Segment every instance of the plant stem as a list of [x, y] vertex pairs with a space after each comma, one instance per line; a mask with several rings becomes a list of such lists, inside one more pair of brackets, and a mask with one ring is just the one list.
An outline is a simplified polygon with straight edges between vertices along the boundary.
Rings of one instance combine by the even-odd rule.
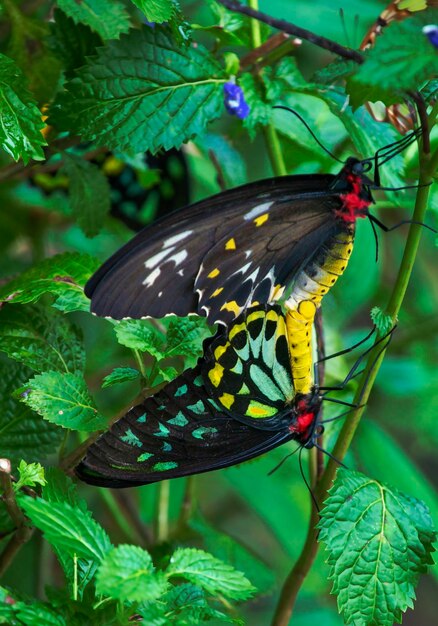
[[142, 377], [146, 382], [147, 380], [147, 375], [143, 359], [142, 354], [138, 349], [134, 349], [132, 350], [135, 359], [139, 368]]
[[134, 527], [130, 525], [119, 506], [113, 493], [108, 488], [97, 487], [98, 491], [101, 497], [110, 511], [112, 516], [121, 530], [122, 530], [131, 543], [140, 544], [142, 543], [142, 539]]
[[178, 529], [181, 530], [186, 526], [192, 515], [194, 507], [195, 494], [196, 480], [196, 476], [189, 476], [187, 480], [179, 517], [178, 522]]
[[3, 492], [2, 498], [6, 508], [16, 528], [14, 533], [6, 545], [3, 551], [0, 555], [0, 578], [11, 564], [20, 549], [30, 538], [33, 532], [33, 528], [27, 526], [25, 517], [22, 511], [17, 504], [11, 478], [11, 465], [8, 459], [0, 459], [0, 487]]
[[364, 57], [358, 52], [340, 45], [336, 42], [295, 25], [287, 21], [274, 18], [257, 10], [256, 2], [248, 1], [248, 7], [234, 0], [218, 0], [220, 4], [232, 11], [238, 12], [263, 22], [277, 29], [305, 40], [342, 57], [352, 60], [358, 63], [363, 63]]
[[158, 490], [158, 497], [156, 517], [156, 542], [161, 543], [167, 541], [169, 534], [169, 520], [168, 516], [169, 512], [170, 488], [169, 480], [164, 480], [159, 483]]
[[[272, 122], [263, 129], [265, 139], [272, 168], [276, 176], [281, 176], [287, 173], [277, 132]], [[257, 49], [262, 45], [260, 23], [255, 19], [250, 19], [251, 31], [252, 49]], [[249, 0], [248, 4], [251, 9], [256, 12], [258, 11], [258, 0]]]
[[[428, 142], [423, 142], [419, 152], [419, 184], [412, 221], [416, 222], [411, 224], [397, 278], [385, 311], [395, 323], [405, 295], [417, 253], [421, 236], [421, 226], [417, 223], [424, 221], [430, 189], [430, 183], [438, 166], [438, 150], [431, 156], [427, 150]], [[317, 533], [314, 527], [318, 517], [312, 508], [312, 516], [305, 544], [298, 560], [295, 564], [284, 585], [272, 625], [277, 626], [288, 626], [299, 590], [318, 550]], [[333, 457], [342, 462], [359, 424], [373, 385], [386, 351], [388, 343], [382, 349], [377, 336], [375, 345], [368, 358], [366, 367], [354, 399], [358, 407], [344, 423], [332, 453]], [[330, 457], [326, 468], [316, 486], [315, 492], [316, 500], [322, 505], [333, 482], [338, 464]], [[432, 115], [429, 119], [431, 128], [436, 117]]]
[[272, 168], [276, 176], [283, 176], [287, 174], [287, 170], [285, 164], [277, 131], [276, 130], [272, 123], [264, 127], [264, 136]]

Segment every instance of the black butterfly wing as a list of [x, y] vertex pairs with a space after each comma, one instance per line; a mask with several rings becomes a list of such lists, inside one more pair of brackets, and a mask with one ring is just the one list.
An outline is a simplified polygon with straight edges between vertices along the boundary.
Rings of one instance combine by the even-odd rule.
[[264, 431], [237, 421], [218, 410], [203, 385], [200, 364], [180, 376], [156, 394], [133, 408], [119, 420], [89, 448], [85, 457], [76, 469], [78, 477], [88, 483], [109, 487], [125, 487], [151, 483], [165, 479], [205, 472], [229, 466], [257, 456], [293, 438], [287, 428], [280, 431]]
[[[116, 318], [162, 317], [169, 314], [184, 315], [201, 312], [210, 307], [209, 322], [223, 321], [230, 317], [229, 311], [221, 309], [230, 299], [227, 294], [229, 288], [238, 303], [245, 299], [237, 286], [243, 275], [246, 282], [256, 267], [263, 266], [253, 284], [263, 283], [258, 292], [249, 294], [246, 301], [256, 295], [264, 302], [275, 275], [267, 277], [272, 268], [274, 257], [282, 266], [291, 255], [295, 258], [288, 271], [288, 277], [303, 259], [303, 250], [308, 256], [315, 249], [305, 242], [309, 236], [315, 240], [314, 230], [318, 229], [320, 246], [333, 230], [335, 221], [332, 205], [337, 199], [327, 191], [335, 179], [334, 175], [310, 175], [276, 178], [249, 184], [217, 195], [169, 215], [143, 230], [105, 263], [91, 278], [86, 286], [85, 293], [92, 300], [91, 309], [95, 314]], [[231, 239], [240, 243], [238, 248], [229, 243], [220, 281], [216, 277], [213, 290], [210, 276], [224, 256], [223, 249]], [[258, 227], [254, 220], [263, 215], [262, 208], [267, 206], [272, 218], [269, 227]], [[251, 249], [250, 265], [240, 277], [234, 273], [243, 267], [248, 244]], [[214, 297], [214, 306], [210, 305], [214, 291], [224, 286], [229, 279], [228, 287]], [[198, 305], [198, 295], [199, 290], [202, 305]], [[231, 312], [232, 318], [239, 312]]]
[[208, 318], [210, 322], [221, 321], [229, 323], [253, 303], [268, 303], [281, 296], [285, 288], [290, 285], [294, 277], [342, 225], [333, 219], [332, 206], [333, 202], [331, 198], [325, 198], [315, 205], [315, 199], [297, 199], [292, 201], [273, 203], [272, 207], [258, 216], [241, 224], [232, 237], [226, 236], [209, 250], [204, 258], [194, 286], [199, 294], [199, 308]]

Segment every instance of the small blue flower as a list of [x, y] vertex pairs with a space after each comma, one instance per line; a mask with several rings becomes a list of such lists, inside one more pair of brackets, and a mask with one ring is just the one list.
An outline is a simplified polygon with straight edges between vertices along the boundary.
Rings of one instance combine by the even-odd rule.
[[436, 48], [438, 48], [438, 26], [436, 25], [427, 25], [423, 27], [422, 31], [424, 34], [429, 40], [432, 45]]
[[250, 108], [245, 100], [243, 91], [240, 86], [239, 86], [233, 82], [228, 82], [224, 84], [224, 104], [226, 109], [230, 114], [235, 115], [239, 118], [242, 119], [246, 118], [250, 112]]

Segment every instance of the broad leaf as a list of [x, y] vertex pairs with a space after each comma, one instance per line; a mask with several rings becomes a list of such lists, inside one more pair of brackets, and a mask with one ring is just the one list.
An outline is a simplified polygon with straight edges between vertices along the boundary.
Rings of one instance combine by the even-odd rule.
[[429, 10], [423, 14], [391, 25], [385, 32], [384, 36], [377, 38], [376, 45], [367, 53], [365, 62], [360, 66], [354, 79], [363, 84], [376, 86], [377, 91], [379, 86], [384, 85], [378, 99], [388, 103], [385, 99], [385, 95], [388, 89], [403, 91], [418, 91], [425, 81], [435, 77], [438, 73], [438, 55], [436, 49], [422, 31], [424, 25], [438, 23], [438, 10]]
[[52, 110], [51, 121], [60, 128], [72, 131], [109, 148], [136, 153], [148, 150], [154, 153], [161, 149], [176, 147], [204, 130], [208, 122], [221, 115], [223, 97], [222, 86], [225, 81], [221, 68], [202, 46], [183, 48], [176, 47], [169, 35], [160, 28], [133, 30], [118, 41], [112, 41], [76, 73], [78, 77], [66, 84], [66, 91], [59, 96]]
[[63, 68], [66, 76], [70, 77], [74, 76], [74, 70], [80, 67], [86, 63], [86, 57], [95, 54], [97, 46], [102, 45], [102, 41], [101, 37], [87, 26], [81, 23], [76, 23], [61, 10], [55, 9], [53, 16], [54, 21], [50, 23], [50, 27], [51, 33], [47, 40], [48, 45], [58, 58], [62, 60]]
[[62, 430], [46, 421], [21, 403], [13, 398], [12, 394], [16, 388], [27, 380], [31, 372], [22, 366], [12, 362], [2, 363], [0, 369], [0, 426], [1, 456], [11, 459], [13, 467], [17, 465], [21, 459], [32, 461], [36, 459], [41, 460], [54, 451], [61, 440], [63, 435]]
[[90, 276], [101, 265], [97, 259], [87, 254], [71, 253], [64, 253], [46, 259], [23, 273], [17, 278], [0, 287], [0, 302], [5, 301], [15, 303], [25, 303], [37, 301], [45, 292], [61, 296], [72, 293], [83, 295], [83, 286]]
[[[83, 511], [85, 515], [88, 515], [86, 502], [78, 497], [76, 484], [62, 472], [58, 468], [52, 467], [46, 469], [45, 475], [48, 483], [43, 487], [42, 494], [43, 499], [51, 503], [65, 503], [70, 505], [77, 511]], [[61, 545], [52, 546], [65, 573], [68, 582], [73, 591], [74, 580], [77, 576], [77, 592], [80, 598], [86, 586], [92, 579], [96, 572], [98, 564], [97, 561], [91, 558], [78, 558], [75, 562], [71, 555], [71, 551], [65, 548]]]
[[64, 373], [49, 371], [31, 378], [24, 386], [17, 390], [15, 396], [50, 422], [72, 430], [93, 431], [105, 428], [107, 422], [105, 418], [99, 414], [90, 395], [83, 377], [78, 374]]
[[[44, 623], [44, 626], [68, 626], [64, 618], [59, 611], [41, 602], [34, 602], [31, 604], [25, 604], [22, 600], [13, 605], [14, 616], [20, 620], [19, 624], [23, 624], [26, 626], [40, 626]], [[13, 624], [18, 623], [14, 621]]]
[[320, 530], [320, 540], [325, 543], [328, 554], [328, 562], [331, 568], [330, 577], [334, 580], [333, 591], [338, 597], [338, 606], [347, 623], [353, 623], [359, 626], [391, 626], [395, 622], [401, 621], [403, 611], [412, 606], [419, 575], [430, 561], [431, 540], [433, 533], [430, 517], [412, 514], [412, 501], [407, 501], [405, 496], [357, 472], [339, 469], [335, 483], [321, 513]]
[[144, 14], [149, 22], [160, 23], [168, 21], [173, 16], [175, 9], [175, 5], [173, 0], [131, 0]]
[[136, 369], [128, 367], [123, 367], [121, 368], [116, 368], [108, 375], [103, 379], [102, 388], [105, 388], [117, 384], [130, 381], [136, 380], [140, 378], [140, 372]]
[[110, 209], [110, 187], [107, 178], [98, 166], [74, 154], [64, 153], [64, 165], [61, 171], [69, 177], [69, 198], [73, 214], [80, 227], [89, 238], [98, 234], [102, 228], [106, 217]]
[[209, 593], [214, 594], [220, 594], [235, 600], [243, 600], [252, 596], [256, 590], [242, 573], [209, 554], [201, 550], [189, 548], [180, 548], [172, 555], [169, 566], [165, 572], [167, 577], [181, 577], [197, 585]]
[[129, 545], [120, 545], [108, 553], [100, 565], [96, 580], [97, 593], [124, 601], [138, 602], [155, 600], [167, 591], [168, 584], [162, 572], [155, 572], [151, 557], [148, 552], [137, 546]]
[[12, 59], [0, 53], [0, 143], [4, 150], [16, 160], [21, 157], [26, 165], [30, 159], [41, 160], [45, 158], [42, 148], [46, 143], [40, 130], [45, 126], [42, 120], [37, 104], [27, 88], [27, 82], [19, 68]]
[[83, 370], [85, 363], [85, 355], [80, 330], [71, 324], [67, 318], [53, 309], [45, 308], [38, 306], [8, 306], [0, 311], [0, 349], [10, 357], [23, 363], [37, 372], [52, 370], [76, 372]]
[[111, 547], [111, 543], [105, 531], [92, 517], [90, 512], [73, 506], [65, 502], [49, 502], [41, 498], [33, 498], [29, 496], [19, 496], [19, 504], [34, 525], [42, 531], [47, 541], [57, 549], [61, 549], [69, 554], [71, 558], [78, 557], [91, 560], [99, 564]]
[[115, 324], [115, 332], [119, 343], [129, 348], [149, 353], [159, 360], [165, 356], [164, 351], [164, 337], [162, 333], [153, 326], [149, 320], [124, 320]]
[[81, 23], [86, 25], [96, 32], [104, 39], [115, 39], [122, 33], [127, 32], [130, 26], [129, 16], [122, 2], [118, 0], [82, 0], [78, 2], [75, 0], [57, 0], [57, 4], [67, 15], [73, 19], [75, 23]]

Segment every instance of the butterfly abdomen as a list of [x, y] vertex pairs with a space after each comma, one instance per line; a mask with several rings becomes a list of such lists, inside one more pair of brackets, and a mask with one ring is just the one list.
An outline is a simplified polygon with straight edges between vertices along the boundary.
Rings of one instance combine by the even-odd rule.
[[312, 378], [312, 353], [310, 345], [312, 327], [316, 311], [324, 297], [343, 273], [348, 263], [352, 251], [354, 238], [354, 227], [349, 227], [346, 231], [339, 233], [323, 246], [317, 256], [298, 274], [293, 290], [286, 303], [287, 312], [286, 320], [293, 379], [296, 393], [309, 394], [313, 383]]

